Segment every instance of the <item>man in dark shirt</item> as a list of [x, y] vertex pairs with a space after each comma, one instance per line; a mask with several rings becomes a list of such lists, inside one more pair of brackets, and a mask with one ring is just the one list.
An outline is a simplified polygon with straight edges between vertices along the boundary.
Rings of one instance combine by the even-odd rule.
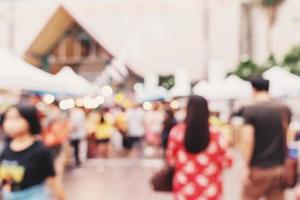
[[242, 116], [244, 117], [245, 123], [242, 131], [243, 145], [243, 150], [245, 162], [243, 194], [242, 192], [243, 200], [257, 200], [264, 197], [268, 200], [280, 200], [284, 199], [284, 190], [280, 183], [282, 175], [286, 152], [286, 134], [291, 118], [291, 112], [288, 107], [271, 99], [268, 93], [269, 87], [269, 81], [260, 78], [250, 80], [253, 87], [255, 103], [243, 109]]

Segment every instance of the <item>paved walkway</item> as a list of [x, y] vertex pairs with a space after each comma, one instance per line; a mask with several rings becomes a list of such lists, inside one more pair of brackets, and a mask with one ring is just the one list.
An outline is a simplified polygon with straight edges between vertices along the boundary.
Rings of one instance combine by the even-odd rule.
[[[169, 194], [161, 194], [153, 192], [149, 184], [149, 180], [154, 172], [156, 170], [160, 168], [162, 163], [158, 160], [142, 160], [114, 159], [112, 160], [90, 160], [84, 164], [82, 168], [73, 170], [67, 173], [65, 180], [65, 185], [68, 195], [68, 199], [73, 200], [153, 200], [172, 200], [172, 196]], [[224, 200], [239, 200], [240, 190], [240, 180], [239, 167], [235, 166], [224, 174], [225, 188]], [[287, 200], [294, 200], [292, 191], [287, 193]]]

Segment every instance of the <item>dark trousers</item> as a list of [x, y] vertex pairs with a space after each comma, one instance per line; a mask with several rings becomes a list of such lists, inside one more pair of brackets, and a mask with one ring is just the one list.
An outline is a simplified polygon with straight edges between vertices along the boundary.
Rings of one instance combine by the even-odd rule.
[[71, 143], [71, 145], [73, 148], [74, 155], [75, 161], [76, 166], [79, 166], [81, 163], [79, 154], [80, 152], [80, 140], [78, 139], [74, 140], [72, 140]]

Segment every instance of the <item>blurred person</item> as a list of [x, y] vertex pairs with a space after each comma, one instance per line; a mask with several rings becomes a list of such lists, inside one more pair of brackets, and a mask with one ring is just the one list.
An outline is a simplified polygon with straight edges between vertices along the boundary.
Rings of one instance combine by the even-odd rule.
[[121, 134], [121, 143], [119, 144], [121, 148], [124, 147], [125, 142], [128, 136], [128, 132], [127, 115], [126, 109], [123, 107], [121, 107], [119, 112], [117, 113], [115, 121], [115, 126], [120, 134]]
[[253, 88], [254, 104], [248, 106], [243, 109], [242, 114], [245, 125], [243, 126], [241, 135], [243, 143], [244, 170], [242, 200], [257, 200], [263, 198], [263, 197], [269, 200], [284, 200], [284, 189], [281, 183], [283, 175], [283, 168], [286, 156], [286, 135], [289, 124], [291, 120], [291, 111], [287, 106], [273, 100], [271, 98], [268, 93], [269, 89], [269, 81], [261, 78], [257, 78], [250, 80]]
[[122, 134], [123, 138], [126, 137], [128, 131], [127, 116], [126, 109], [123, 107], [121, 107], [120, 111], [116, 116], [115, 125], [119, 132]]
[[182, 123], [180, 123], [173, 128], [170, 135], [167, 152], [167, 158], [169, 165], [175, 167], [175, 172], [173, 180], [173, 191], [175, 200], [181, 199], [192, 200], [200, 199], [213, 200], [222, 199], [223, 186], [222, 179], [222, 173], [225, 167], [229, 166], [231, 164], [231, 160], [228, 154], [225, 141], [221, 138], [219, 133], [215, 132], [214, 128], [209, 126], [209, 112], [206, 99], [200, 96], [191, 96], [188, 102], [186, 120]]
[[184, 108], [180, 108], [180, 109], [176, 111], [175, 116], [175, 117], [178, 123], [179, 122], [184, 122], [184, 121], [186, 117], [186, 109]]
[[43, 124], [42, 142], [49, 148], [54, 163], [56, 174], [60, 182], [62, 183], [63, 179], [65, 166], [67, 158], [67, 146], [69, 135], [70, 129], [68, 120], [67, 115], [60, 110], [58, 101], [54, 101], [53, 103], [49, 105], [44, 117]]
[[95, 111], [90, 111], [92, 112], [87, 113], [87, 133], [90, 134], [91, 134], [96, 132], [96, 128], [98, 121], [99, 123], [100, 117], [100, 113]]
[[295, 141], [300, 141], [300, 131], [296, 131], [295, 134]]
[[[139, 106], [138, 104], [133, 107], [127, 110], [127, 116], [128, 132], [127, 137], [125, 137], [123, 141], [123, 145], [126, 154], [130, 154], [138, 153], [131, 150], [135, 147], [141, 146], [145, 135], [145, 113], [143, 109], [140, 105]], [[141, 149], [136, 149], [137, 151]]]
[[42, 102], [42, 97], [40, 95], [33, 93], [27, 92], [23, 92], [20, 97], [20, 102], [23, 103], [27, 103], [35, 106], [39, 103]]
[[161, 133], [163, 128], [164, 114], [163, 109], [162, 111], [160, 103], [154, 103], [153, 109], [146, 112], [145, 115], [145, 122], [146, 139], [148, 144], [155, 146], [160, 146], [161, 142]]
[[51, 152], [53, 159], [55, 159], [60, 156], [63, 146], [64, 142], [66, 142], [68, 138], [69, 130], [69, 124], [67, 118], [67, 116], [60, 110], [58, 101], [56, 101], [54, 102], [48, 106], [48, 109], [46, 113], [45, 112], [46, 116], [43, 122], [45, 128], [45, 132], [43, 134], [43, 140], [45, 144], [51, 151]]
[[163, 124], [163, 129], [161, 137], [162, 137], [162, 146], [165, 151], [167, 148], [168, 141], [170, 132], [173, 127], [177, 124], [177, 120], [175, 119], [174, 112], [172, 109], [167, 109], [165, 112], [165, 118]]
[[96, 140], [98, 153], [104, 158], [108, 158], [109, 156], [109, 152], [110, 142], [114, 129], [113, 125], [110, 123], [106, 116], [108, 116], [107, 113], [109, 111], [101, 111], [100, 120], [96, 128], [95, 138]]
[[47, 191], [46, 184], [52, 190], [57, 199], [63, 200], [66, 199], [64, 191], [60, 183], [57, 178], [54, 167], [52, 158], [50, 153], [44, 145], [36, 139], [36, 135], [40, 134], [41, 130], [41, 127], [36, 108], [32, 106], [19, 104], [8, 109], [4, 115], [3, 124], [4, 131], [8, 134], [11, 139], [11, 141], [5, 148], [1, 156], [0, 165], [0, 178], [2, 183], [3, 199], [6, 200], [18, 200], [22, 199], [31, 200], [44, 200], [51, 199]]
[[209, 120], [211, 126], [218, 129], [218, 130], [226, 140], [231, 147], [233, 146], [234, 142], [234, 136], [233, 129], [230, 123], [225, 121], [226, 120], [222, 120], [220, 116], [220, 112], [211, 112]]
[[70, 127], [71, 131], [70, 136], [70, 143], [73, 149], [73, 151], [75, 162], [75, 164], [78, 168], [81, 164], [80, 155], [81, 150], [80, 147], [81, 142], [86, 136], [86, 120], [84, 111], [80, 108], [76, 107], [70, 111]]
[[97, 152], [97, 148], [98, 146], [96, 142], [95, 133], [96, 135], [97, 126], [100, 120], [100, 115], [98, 112], [92, 111], [87, 115], [87, 127], [86, 125], [87, 133], [87, 137], [88, 147], [87, 154], [87, 158], [92, 158], [96, 157]]
[[11, 139], [7, 134], [6, 135], [3, 129], [3, 125], [4, 117], [5, 113], [3, 111], [0, 115], [0, 155], [1, 155], [5, 147], [10, 143]]

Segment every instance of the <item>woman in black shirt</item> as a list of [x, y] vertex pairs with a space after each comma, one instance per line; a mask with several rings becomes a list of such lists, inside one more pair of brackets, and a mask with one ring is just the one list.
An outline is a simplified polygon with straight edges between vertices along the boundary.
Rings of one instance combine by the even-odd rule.
[[44, 147], [42, 143], [36, 140], [36, 135], [40, 133], [41, 127], [36, 108], [29, 105], [20, 105], [22, 104], [11, 107], [4, 115], [3, 120], [3, 127], [4, 131], [11, 139], [10, 143], [5, 147], [0, 160], [0, 178], [2, 182], [3, 200], [15, 200], [19, 199], [34, 200], [38, 199], [41, 200], [48, 200], [50, 198], [47, 192], [46, 184], [48, 184], [57, 198], [61, 200], [65, 200], [65, 195], [63, 190], [56, 178], [51, 156], [48, 150]]

